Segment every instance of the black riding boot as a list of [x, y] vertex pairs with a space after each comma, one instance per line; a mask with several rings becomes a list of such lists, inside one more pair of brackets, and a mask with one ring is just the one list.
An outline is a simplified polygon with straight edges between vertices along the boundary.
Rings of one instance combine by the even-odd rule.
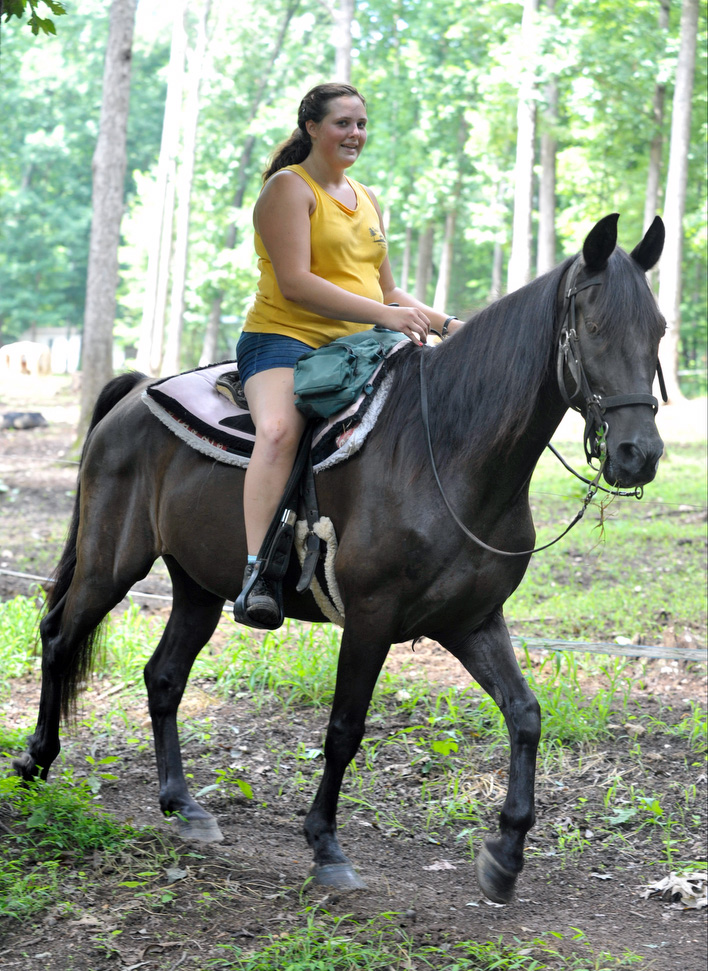
[[[252, 621], [254, 625], [261, 629], [274, 630], [281, 626], [281, 612], [273, 586], [269, 581], [261, 577], [256, 582], [246, 598], [245, 613], [247, 621]], [[254, 571], [254, 564], [247, 564], [244, 572], [243, 585], [244, 587]]]

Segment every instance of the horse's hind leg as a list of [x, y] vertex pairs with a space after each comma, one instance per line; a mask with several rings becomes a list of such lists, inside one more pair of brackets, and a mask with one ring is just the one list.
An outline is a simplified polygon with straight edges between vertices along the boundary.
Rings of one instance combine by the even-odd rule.
[[482, 890], [489, 899], [499, 903], [508, 903], [513, 895], [517, 877], [522, 869], [525, 835], [535, 822], [534, 793], [536, 754], [541, 731], [540, 707], [519, 669], [505, 623], [500, 610], [487, 626], [454, 646], [444, 644], [461, 662], [502, 710], [509, 733], [511, 752], [507, 795], [500, 814], [500, 839], [486, 840], [476, 856], [476, 874]]
[[36, 729], [28, 741], [28, 750], [13, 762], [13, 767], [26, 781], [36, 776], [46, 777], [61, 748], [59, 733], [61, 718], [70, 716], [78, 690], [90, 672], [101, 623], [112, 608], [121, 601], [134, 581], [144, 574], [138, 567], [134, 575], [121, 581], [114, 578], [111, 571], [97, 562], [89, 573], [76, 569], [68, 588], [39, 624], [42, 646], [42, 682]]
[[152, 722], [160, 787], [160, 807], [165, 814], [176, 816], [182, 838], [211, 842], [223, 839], [216, 821], [189, 793], [184, 775], [177, 726], [177, 711], [194, 661], [215, 630], [225, 601], [196, 584], [171, 557], [165, 557], [173, 585], [173, 609], [158, 647], [145, 668], [144, 673]]

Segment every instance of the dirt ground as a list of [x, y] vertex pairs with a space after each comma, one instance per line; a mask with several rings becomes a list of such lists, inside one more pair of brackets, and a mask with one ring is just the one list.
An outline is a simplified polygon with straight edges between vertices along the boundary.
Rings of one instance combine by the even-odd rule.
[[[232, 768], [254, 789], [252, 800], [218, 790], [205, 797], [205, 804], [218, 818], [225, 842], [209, 846], [181, 843], [159, 815], [154, 760], [150, 747], [133, 745], [119, 726], [101, 722], [123, 696], [130, 716], [149, 730], [146, 706], [111, 682], [91, 683], [85, 697], [85, 712], [93, 728], [80, 727], [65, 740], [66, 759], [80, 778], [88, 754], [117, 756], [116, 781], [102, 785], [99, 803], [137, 826], [159, 826], [183, 876], [171, 883], [166, 873], [151, 879], [154, 892], [170, 889], [171, 901], [157, 909], [115, 878], [123, 863], [97, 855], [80, 865], [67, 854], [62, 894], [75, 906], [70, 917], [57, 906], [25, 923], [0, 918], [0, 967], [19, 971], [204, 970], [225, 942], [251, 948], [261, 935], [278, 935], [303, 924], [303, 908], [320, 906], [343, 919], [345, 929], [386, 913], [415, 943], [442, 945], [461, 940], [552, 940], [563, 955], [607, 951], [617, 957], [627, 948], [643, 957], [641, 967], [661, 971], [706, 971], [706, 913], [642, 893], [649, 883], [668, 875], [669, 867], [656, 864], [665, 855], [666, 831], [662, 826], [617, 826], [624, 839], [606, 840], [607, 829], [598, 827], [608, 786], [617, 778], [654, 794], [664, 808], [681, 806], [694, 786], [698, 795], [691, 808], [695, 837], [677, 850], [681, 859], [706, 860], [706, 766], [675, 736], [660, 728], [641, 736], [641, 759], [630, 757], [632, 739], [626, 718], [617, 722], [610, 740], [566, 754], [568, 770], [557, 777], [538, 767], [537, 824], [529, 837], [527, 863], [513, 904], [494, 906], [478, 892], [462, 823], [432, 834], [424, 829], [420, 787], [431, 780], [409, 764], [402, 765], [381, 745], [377, 788], [356, 801], [344, 798], [340, 820], [342, 845], [368, 883], [368, 890], [341, 893], [302, 889], [311, 862], [301, 828], [321, 770], [321, 759], [299, 760], [298, 750], [320, 748], [327, 717], [313, 712], [256, 709], [249, 698], [217, 699], [206, 680], [191, 683], [180, 712], [187, 728], [193, 719], [202, 729], [185, 735], [183, 750], [194, 792], [213, 783], [216, 770]], [[55, 564], [72, 505], [76, 468], [70, 455], [78, 409], [65, 379], [1, 380], [0, 415], [13, 410], [42, 411], [47, 427], [0, 432], [0, 599], [30, 592], [33, 576], [46, 576]], [[679, 721], [691, 700], [706, 703], [705, 667], [692, 663], [651, 661], [632, 699], [633, 712], [670, 726]], [[483, 827], [494, 828], [505, 781], [508, 754], [473, 740], [463, 748], [469, 764], [469, 795], [485, 804]], [[435, 644], [425, 644], [415, 655], [416, 672], [440, 684], [466, 684], [462, 671]], [[11, 697], [0, 709], [6, 728], [31, 724], [38, 697], [38, 684], [26, 680], [13, 684]], [[705, 402], [690, 405], [689, 422], [665, 414], [663, 434], [705, 440]], [[372, 723], [367, 734], [380, 740], [406, 725], [389, 717]], [[169, 592], [164, 574], [155, 573], [144, 586], [155, 594]], [[409, 644], [393, 649], [392, 664], [411, 658]]]

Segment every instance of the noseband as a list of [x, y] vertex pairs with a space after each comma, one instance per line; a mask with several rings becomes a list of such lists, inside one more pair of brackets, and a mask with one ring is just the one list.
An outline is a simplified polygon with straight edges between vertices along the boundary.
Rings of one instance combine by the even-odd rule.
[[[576, 297], [579, 292], [592, 286], [602, 285], [602, 277], [595, 276], [579, 284], [574, 283], [581, 265], [579, 256], [570, 269], [564, 298], [565, 312], [561, 329], [557, 357], [557, 382], [563, 400], [569, 408], [584, 415], [586, 423], [584, 435], [584, 447], [587, 460], [590, 465], [593, 458], [604, 461], [606, 448], [605, 440], [608, 429], [605, 413], [614, 408], [636, 405], [650, 405], [655, 414], [658, 410], [658, 401], [653, 395], [642, 393], [631, 393], [603, 397], [594, 393], [590, 387], [581, 358], [581, 344], [576, 325]], [[657, 372], [663, 400], [668, 401], [660, 364], [657, 360]], [[565, 377], [566, 367], [575, 383], [575, 388], [570, 394], [566, 386]]]

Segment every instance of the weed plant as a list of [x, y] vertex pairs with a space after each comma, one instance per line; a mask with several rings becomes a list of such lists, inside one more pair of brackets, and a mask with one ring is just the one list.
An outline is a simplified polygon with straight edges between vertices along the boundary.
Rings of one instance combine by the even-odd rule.
[[204, 660], [215, 677], [217, 690], [226, 695], [247, 693], [259, 704], [277, 701], [286, 709], [298, 706], [329, 706], [333, 697], [336, 673], [339, 632], [328, 626], [306, 625], [287, 620], [283, 627], [260, 638], [254, 637], [253, 632], [240, 628], [232, 632], [225, 651]]
[[0, 779], [0, 802], [4, 817], [13, 819], [13, 830], [6, 828], [7, 834], [0, 845], [0, 916], [22, 918], [44, 908], [57, 900], [58, 869], [70, 857], [79, 862], [88, 854], [95, 851], [114, 853], [133, 841], [136, 834], [131, 827], [117, 823], [112, 816], [95, 805], [90, 782], [78, 782], [68, 772], [63, 780], [50, 785], [40, 781], [27, 787], [15, 776]]
[[2, 680], [0, 686], [3, 696], [7, 693], [9, 680], [38, 672], [40, 663], [35, 647], [37, 642], [39, 614], [34, 598], [18, 596], [11, 600], [0, 602], [0, 629], [2, 633], [2, 640], [0, 648], [0, 668]]
[[275, 968], [299, 971], [388, 971], [394, 968], [416, 968], [422, 971], [499, 971], [605, 971], [624, 969], [642, 962], [642, 958], [629, 951], [616, 958], [607, 952], [594, 952], [580, 930], [571, 940], [576, 953], [566, 957], [557, 949], [563, 941], [562, 935], [551, 933], [545, 938], [505, 943], [502, 938], [488, 943], [465, 940], [437, 946], [415, 944], [399, 926], [404, 914], [385, 913], [365, 924], [356, 923], [348, 917], [333, 917], [325, 911], [307, 913], [304, 925], [295, 931], [266, 938], [253, 950], [230, 944], [219, 945], [224, 955], [207, 961], [207, 971], [271, 971]]

